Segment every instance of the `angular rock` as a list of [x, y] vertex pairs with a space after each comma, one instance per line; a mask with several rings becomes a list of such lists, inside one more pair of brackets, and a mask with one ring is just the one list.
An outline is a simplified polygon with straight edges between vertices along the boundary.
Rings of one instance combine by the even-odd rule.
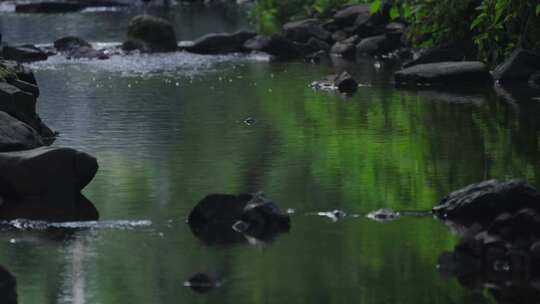
[[81, 190], [91, 181], [97, 172], [98, 166], [95, 158], [85, 153], [66, 148], [59, 148], [44, 147], [25, 151], [0, 153], [0, 195], [3, 199], [3, 203], [0, 207], [0, 219], [7, 220], [22, 218], [33, 220], [63, 221], [97, 220], [98, 213], [94, 206], [81, 194]]
[[247, 51], [243, 45], [249, 40], [257, 36], [255, 32], [240, 31], [235, 33], [218, 33], [208, 34], [194, 41], [193, 45], [185, 48], [186, 51], [194, 53], [205, 54], [221, 54]]
[[283, 35], [275, 34], [269, 37], [258, 36], [250, 40], [245, 43], [246, 48], [252, 50], [261, 51], [269, 54], [280, 60], [286, 60], [298, 58], [302, 57], [303, 55], [294, 43], [282, 36]]
[[410, 86], [425, 85], [443, 85], [447, 86], [458, 85], [474, 85], [487, 84], [491, 83], [492, 79], [488, 69], [486, 65], [480, 62], [468, 62], [447, 62], [423, 64], [410, 67], [399, 71], [394, 74], [395, 80], [397, 86], [404, 85]]
[[33, 149], [44, 145], [40, 135], [36, 131], [26, 124], [18, 120], [4, 112], [0, 111], [0, 152], [6, 152]]
[[359, 56], [366, 55], [370, 55], [370, 56], [386, 54], [393, 51], [401, 46], [400, 35], [388, 34], [383, 35], [375, 36], [362, 39], [356, 46], [356, 52]]
[[465, 58], [465, 54], [462, 48], [460, 48], [453, 46], [440, 46], [431, 48], [421, 53], [417, 58], [407, 62], [402, 66], [405, 68], [420, 64], [432, 63], [441, 62], [446, 62], [463, 61]]
[[21, 46], [4, 46], [2, 54], [3, 58], [7, 60], [13, 60], [19, 62], [30, 62], [48, 60], [48, 55], [44, 52], [38, 48], [32, 45], [23, 45]]
[[370, 4], [359, 4], [357, 5], [352, 5], [343, 7], [334, 14], [333, 18], [337, 24], [344, 26], [351, 25], [360, 17], [366, 19], [370, 19], [371, 17]]
[[208, 243], [213, 244], [227, 244], [246, 241], [245, 235], [259, 240], [268, 241], [274, 238], [277, 234], [290, 231], [290, 219], [288, 215], [284, 213], [273, 203], [260, 194], [241, 194], [237, 196], [233, 195], [219, 194], [213, 194], [206, 197], [195, 206], [189, 215], [188, 219], [188, 223], [194, 235]]
[[469, 225], [473, 223], [479, 223], [483, 224], [492, 222], [495, 218], [504, 213], [514, 213], [523, 209], [531, 209], [537, 212], [540, 212], [540, 193], [534, 188], [526, 182], [518, 180], [513, 180], [505, 182], [501, 182], [496, 180], [489, 180], [477, 184], [473, 184], [451, 193], [440, 201], [438, 205], [431, 210], [437, 217]]
[[540, 71], [540, 54], [528, 50], [520, 49], [516, 49], [505, 62], [496, 67], [493, 73], [493, 78], [501, 83], [522, 82], [526, 82], [533, 73]]
[[340, 41], [347, 39], [349, 36], [350, 35], [346, 32], [342, 30], [337, 30], [339, 31], [334, 32], [331, 37], [333, 41], [339, 42]]
[[306, 19], [287, 23], [283, 26], [283, 33], [286, 38], [296, 42], [305, 43], [311, 38], [315, 38], [323, 41], [327, 41], [331, 39], [331, 33], [323, 28], [322, 24], [319, 20], [315, 19]]
[[32, 93], [25, 92], [10, 84], [0, 82], [0, 110], [5, 112], [25, 123], [32, 127], [35, 130], [43, 137], [53, 137], [54, 133], [42, 122], [36, 111], [36, 100]]
[[160, 18], [146, 15], [139, 15], [131, 19], [128, 26], [127, 40], [123, 46], [123, 50], [130, 50], [137, 49], [143, 52], [168, 52], [177, 51], [178, 47], [176, 38], [176, 34], [172, 24], [165, 20]]
[[37, 86], [37, 82], [33, 73], [31, 69], [14, 61], [0, 60], [0, 73], [1, 75], [1, 70], [4, 69], [11, 71], [11, 74], [15, 74], [16, 77], [21, 80], [26, 82]]
[[317, 52], [320, 51], [328, 52], [330, 49], [330, 45], [327, 43], [323, 41], [316, 38], [311, 38], [307, 41], [309, 42], [303, 43], [293, 42], [293, 44], [298, 51], [304, 56], [312, 54]]
[[62, 52], [69, 52], [75, 49], [78, 49], [82, 47], [91, 47], [91, 44], [85, 40], [78, 37], [72, 36], [68, 36], [60, 38], [55, 41], [54, 42], [54, 46], [57, 51]]
[[344, 58], [352, 60], [355, 58], [356, 54], [356, 44], [358, 41], [359, 37], [355, 35], [355, 36], [349, 38], [335, 43], [332, 47], [330, 51], [331, 55], [332, 54], [338, 55]]

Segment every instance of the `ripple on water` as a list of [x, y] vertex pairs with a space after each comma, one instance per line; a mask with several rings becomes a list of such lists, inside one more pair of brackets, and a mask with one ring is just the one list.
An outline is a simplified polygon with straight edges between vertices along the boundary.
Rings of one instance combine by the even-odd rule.
[[[202, 55], [185, 52], [175, 52], [171, 53], [143, 54], [113, 55], [109, 60], [88, 60], [82, 59], [76, 60], [68, 59], [64, 56], [60, 55], [51, 56], [47, 61], [36, 62], [30, 65], [34, 70], [57, 70], [62, 69], [68, 66], [73, 67], [84, 67], [89, 72], [94, 73], [103, 72], [118, 73], [123, 77], [151, 77], [156, 75], [163, 76], [175, 76], [182, 75], [190, 77], [209, 72], [217, 71], [220, 64], [229, 63], [239, 63], [253, 61], [267, 61], [268, 57], [259, 55], [234, 54], [220, 55]], [[119, 45], [118, 43], [93, 43], [97, 49], [108, 49], [113, 48]]]
[[0, 225], [9, 228], [13, 228], [23, 230], [44, 230], [52, 228], [75, 229], [110, 229], [127, 230], [139, 228], [148, 227], [152, 225], [152, 221], [148, 220], [119, 220], [97, 221], [75, 222], [69, 222], [53, 223], [41, 221], [36, 221], [20, 219], [9, 221], [1, 221]]

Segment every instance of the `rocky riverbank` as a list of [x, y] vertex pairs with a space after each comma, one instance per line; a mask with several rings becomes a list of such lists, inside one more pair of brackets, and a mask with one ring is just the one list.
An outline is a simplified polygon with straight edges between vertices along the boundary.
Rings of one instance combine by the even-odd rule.
[[88, 154], [68, 148], [46, 147], [54, 141], [56, 134], [41, 119], [36, 112], [36, 105], [39, 94], [39, 88], [32, 71], [26, 67], [12, 61], [0, 60], [0, 220], [9, 220], [19, 218], [35, 220], [60, 221], [93, 220], [98, 219], [98, 213], [95, 207], [81, 194], [81, 190], [92, 180], [98, 169], [97, 160]]

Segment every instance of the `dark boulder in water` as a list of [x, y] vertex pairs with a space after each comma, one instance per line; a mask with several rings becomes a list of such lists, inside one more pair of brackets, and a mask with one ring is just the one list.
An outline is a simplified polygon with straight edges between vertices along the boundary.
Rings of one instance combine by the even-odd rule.
[[94, 220], [98, 219], [98, 213], [94, 206], [81, 194], [81, 190], [92, 180], [98, 169], [97, 162], [95, 158], [85, 153], [66, 148], [59, 148], [43, 147], [31, 150], [0, 153], [0, 196], [2, 200], [0, 207], [0, 219], [7, 220], [22, 218], [33, 220], [62, 221]]
[[314, 19], [305, 19], [303, 20], [290, 22], [285, 24], [283, 27], [283, 32], [285, 37], [290, 40], [295, 42], [304, 43], [308, 42], [311, 38], [315, 38], [319, 40], [325, 41], [329, 41], [331, 38], [331, 33], [324, 29], [320, 20]]
[[4, 46], [2, 50], [2, 57], [7, 60], [11, 60], [19, 62], [26, 62], [43, 61], [48, 59], [48, 55], [40, 49], [32, 45], [22, 45], [20, 46]]
[[480, 62], [471, 62], [465, 61], [463, 62], [445, 62], [422, 64], [417, 65], [398, 71], [394, 74], [395, 78], [395, 82], [397, 86], [411, 86], [434, 85], [439, 85], [448, 87], [452, 86], [465, 85], [469, 86], [474, 85], [486, 85], [492, 83], [492, 78], [486, 65]]
[[247, 41], [255, 37], [257, 33], [245, 31], [240, 31], [233, 33], [214, 33], [205, 35], [194, 41], [192, 45], [185, 48], [186, 51], [201, 54], [222, 54], [240, 52], [244, 52], [248, 50], [243, 46]]
[[263, 241], [270, 241], [279, 233], [289, 232], [290, 226], [290, 219], [288, 215], [280, 210], [275, 204], [259, 193], [254, 194], [242, 194], [238, 195], [216, 194], [209, 195], [199, 202], [193, 209], [189, 215], [188, 219], [188, 223], [194, 235], [208, 243], [213, 244], [225, 244], [245, 241], [245, 235]]
[[0, 266], [0, 303], [7, 304], [17, 304], [18, 302], [17, 300], [16, 279], [5, 267]]
[[521, 49], [516, 49], [505, 61], [495, 68], [493, 72], [494, 79], [502, 83], [523, 82], [523, 83], [527, 82], [532, 74], [540, 71], [540, 54], [534, 52], [529, 50]]
[[513, 213], [519, 210], [528, 208], [536, 211], [540, 211], [540, 193], [530, 185], [524, 181], [514, 180], [503, 182], [495, 180], [490, 180], [471, 185], [451, 193], [441, 200], [439, 204], [432, 209], [433, 212], [437, 217], [469, 225], [473, 223], [491, 223], [495, 218], [504, 213]]
[[123, 49], [128, 51], [137, 49], [142, 52], [170, 52], [177, 51], [178, 49], [175, 30], [171, 23], [166, 20], [156, 17], [145, 15], [140, 15], [132, 18], [129, 22], [127, 36], [128, 40], [123, 45]]
[[463, 49], [459, 47], [452, 45], [442, 45], [436, 47], [430, 48], [420, 53], [418, 57], [412, 60], [405, 62], [403, 66], [405, 68], [421, 64], [433, 63], [440, 62], [444, 62], [463, 61], [466, 57]]
[[0, 111], [0, 152], [7, 152], [12, 151], [33, 149], [44, 145], [43, 141], [40, 135], [36, 131], [26, 124], [18, 120], [4, 112]]
[[57, 51], [62, 52], [66, 52], [82, 47], [90, 47], [91, 45], [90, 43], [83, 39], [78, 37], [72, 36], [67, 36], [58, 39], [54, 42], [54, 46]]

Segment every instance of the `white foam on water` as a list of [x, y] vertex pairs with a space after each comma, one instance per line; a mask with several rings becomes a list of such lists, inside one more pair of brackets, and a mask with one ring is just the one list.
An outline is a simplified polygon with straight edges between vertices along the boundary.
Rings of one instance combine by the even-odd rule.
[[18, 219], [10, 221], [4, 221], [0, 222], [0, 226], [8, 227], [23, 230], [44, 230], [52, 228], [77, 229], [110, 229], [127, 230], [152, 226], [152, 221], [148, 220], [117, 220], [95, 221], [73, 222], [55, 222], [35, 221], [23, 219]]

